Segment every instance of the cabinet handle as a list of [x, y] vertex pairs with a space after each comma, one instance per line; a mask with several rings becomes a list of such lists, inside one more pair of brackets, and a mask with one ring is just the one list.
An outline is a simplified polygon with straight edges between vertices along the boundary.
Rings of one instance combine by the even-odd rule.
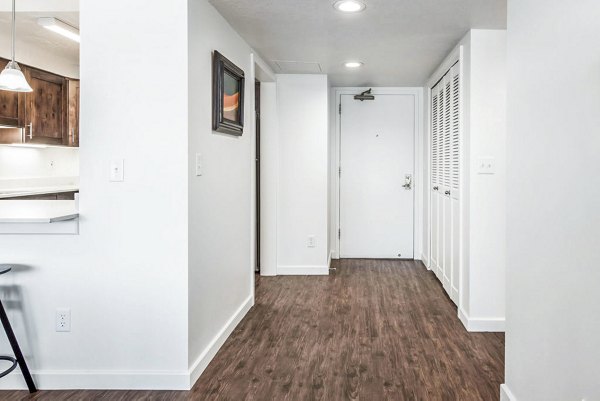
[[449, 191], [445, 191], [445, 195], [450, 195], [451, 193], [451, 191], [447, 190]]
[[26, 136], [30, 139], [28, 140], [33, 140], [33, 126], [32, 121], [31, 123], [26, 126], [29, 127], [29, 134]]

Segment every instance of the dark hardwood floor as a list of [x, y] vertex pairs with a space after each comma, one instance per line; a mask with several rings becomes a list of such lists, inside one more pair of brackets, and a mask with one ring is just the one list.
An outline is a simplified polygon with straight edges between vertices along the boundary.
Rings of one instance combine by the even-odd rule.
[[499, 388], [504, 376], [504, 335], [499, 333], [467, 333], [457, 317], [456, 306], [447, 298], [437, 279], [418, 262], [390, 260], [345, 260], [334, 262], [338, 270], [327, 277], [285, 277], [261, 278], [257, 280], [256, 304], [236, 329], [190, 392], [104, 391], [42, 391], [31, 397], [25, 392], [0, 392], [0, 400], [176, 400], [257, 400], [313, 400], [334, 401], [353, 400], [376, 401], [380, 400], [411, 401], [493, 401], [499, 399]]

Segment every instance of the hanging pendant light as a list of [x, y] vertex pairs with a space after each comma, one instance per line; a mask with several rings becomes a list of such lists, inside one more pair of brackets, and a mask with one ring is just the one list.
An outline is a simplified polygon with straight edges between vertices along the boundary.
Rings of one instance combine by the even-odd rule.
[[19, 92], [31, 92], [33, 91], [15, 60], [15, 47], [16, 27], [16, 23], [15, 0], [12, 0], [12, 56], [11, 60], [0, 74], [0, 90]]

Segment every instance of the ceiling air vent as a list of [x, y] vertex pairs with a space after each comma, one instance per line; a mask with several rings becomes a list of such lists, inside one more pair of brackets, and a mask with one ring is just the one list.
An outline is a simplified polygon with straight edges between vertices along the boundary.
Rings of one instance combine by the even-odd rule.
[[320, 63], [316, 62], [285, 61], [279, 60], [272, 60], [275, 65], [278, 73], [308, 74], [320, 74], [323, 72]]

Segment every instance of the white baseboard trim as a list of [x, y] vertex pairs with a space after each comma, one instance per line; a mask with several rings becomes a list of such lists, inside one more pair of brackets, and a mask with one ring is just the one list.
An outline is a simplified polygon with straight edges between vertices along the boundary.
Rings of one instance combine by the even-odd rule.
[[278, 266], [277, 271], [277, 275], [329, 275], [329, 266]]
[[242, 304], [226, 323], [195, 361], [190, 368], [188, 378], [189, 376], [188, 386], [187, 390], [191, 389], [206, 368], [238, 324], [248, 312], [254, 304], [253, 296], [249, 296]]
[[330, 251], [331, 259], [339, 259], [339, 258], [338, 254], [336, 250], [332, 250]]
[[[189, 373], [185, 371], [180, 372], [166, 371], [51, 371], [38, 371], [32, 370], [32, 375], [37, 388], [41, 390], [68, 390], [83, 389], [106, 390], [189, 390]], [[27, 386], [18, 368], [0, 381], [0, 390], [26, 390]]]
[[[66, 390], [83, 389], [106, 390], [190, 390], [227, 338], [253, 305], [253, 299], [251, 295], [233, 315], [198, 358], [188, 371], [117, 371], [83, 370], [77, 371], [67, 370], [61, 371], [41, 370], [32, 370], [32, 375], [39, 390]], [[0, 380], [0, 390], [26, 390], [27, 387], [19, 369]]]
[[425, 266], [428, 270], [431, 270], [429, 260], [427, 256], [428, 255], [422, 254], [421, 256], [421, 260]]
[[465, 327], [469, 332], [505, 332], [505, 318], [473, 318], [469, 316], [462, 308], [458, 308], [458, 317]]
[[328, 259], [328, 268], [331, 268], [331, 263], [333, 258], [332, 256], [334, 251], [330, 251]]
[[516, 397], [514, 395], [510, 390], [506, 384], [501, 384], [500, 389], [500, 401], [518, 401]]

